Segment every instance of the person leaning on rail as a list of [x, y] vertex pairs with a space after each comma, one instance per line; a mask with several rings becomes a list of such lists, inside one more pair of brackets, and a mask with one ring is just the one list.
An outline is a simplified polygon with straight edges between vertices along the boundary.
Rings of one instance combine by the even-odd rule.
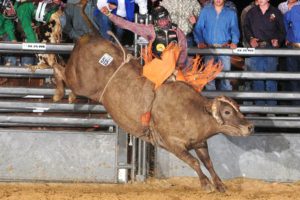
[[[193, 31], [195, 40], [199, 48], [205, 48], [209, 47], [213, 48], [220, 47], [233, 48], [237, 48], [237, 44], [239, 41], [240, 34], [238, 25], [238, 21], [236, 12], [232, 9], [226, 6], [224, 0], [214, 0], [212, 5], [208, 5], [204, 7], [201, 11], [200, 15], [196, 24]], [[221, 61], [224, 71], [230, 71], [231, 67], [230, 56], [205, 56], [205, 62], [207, 62], [211, 59], [214, 58], [216, 62]], [[220, 90], [233, 90], [229, 80], [225, 79], [220, 81]], [[205, 86], [207, 90], [216, 90], [216, 85], [214, 80]]]
[[[58, 10], [61, 4], [61, 0], [44, 1], [38, 2], [34, 2], [30, 0], [17, 0], [14, 5], [17, 15], [20, 26], [24, 35], [22, 33], [22, 41], [32, 43], [38, 42], [38, 39], [34, 30], [32, 26], [33, 24], [44, 23], [48, 23], [50, 20], [52, 14]], [[29, 55], [23, 55], [21, 58], [21, 65], [30, 65], [35, 64], [35, 56]]]
[[[279, 48], [283, 42], [285, 38], [285, 30], [283, 21], [283, 17], [280, 11], [276, 8], [269, 4], [269, 0], [259, 0], [257, 5], [252, 8], [246, 15], [243, 29], [245, 34], [246, 39], [252, 48]], [[273, 72], [277, 71], [278, 58], [269, 56], [261, 57], [250, 57], [249, 71], [269, 72]], [[256, 80], [252, 82], [252, 90], [257, 91], [262, 91], [277, 92], [277, 81], [273, 80]], [[264, 105], [273, 106], [277, 105], [277, 101], [273, 100], [256, 100], [255, 103], [257, 105], [266, 106]]]
[[[0, 18], [0, 34], [1, 40], [5, 41], [16, 42], [15, 31], [14, 23], [13, 21], [16, 17], [16, 13], [13, 6], [11, 1], [9, 0], [3, 0], [1, 1], [0, 2], [0, 13], [1, 11]], [[4, 64], [8, 66], [15, 65], [16, 59], [16, 57], [12, 56], [4, 56]]]
[[[289, 8], [284, 14], [284, 20], [285, 28], [287, 33], [286, 38], [286, 46], [291, 49], [300, 49], [300, 3], [296, 1], [291, 1], [288, 3], [293, 3]], [[300, 56], [288, 56], [286, 59], [286, 63], [287, 71], [292, 72], [300, 72]], [[298, 80], [292, 80], [288, 82], [287, 89], [294, 92], [299, 92], [300, 90], [300, 81]], [[298, 101], [292, 101], [293, 106], [294, 105], [300, 105], [300, 100], [296, 100]]]

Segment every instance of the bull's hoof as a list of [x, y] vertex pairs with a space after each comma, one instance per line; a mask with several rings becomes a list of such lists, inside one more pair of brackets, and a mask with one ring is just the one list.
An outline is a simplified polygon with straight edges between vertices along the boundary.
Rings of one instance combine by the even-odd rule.
[[220, 183], [219, 183], [215, 185], [215, 189], [219, 192], [224, 193], [226, 191], [226, 187], [222, 182]]
[[215, 191], [215, 187], [214, 186], [208, 179], [205, 179], [200, 181], [201, 183], [201, 188], [208, 193], [210, 193]]
[[76, 98], [76, 95], [72, 92], [71, 92], [68, 97], [68, 101], [70, 104], [75, 102]]
[[53, 99], [53, 102], [58, 102], [59, 101], [63, 98], [63, 94], [57, 94], [55, 93], [52, 99]]

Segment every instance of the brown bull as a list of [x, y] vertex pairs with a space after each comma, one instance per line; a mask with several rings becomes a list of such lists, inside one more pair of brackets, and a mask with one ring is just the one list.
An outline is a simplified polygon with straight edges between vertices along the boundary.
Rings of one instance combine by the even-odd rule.
[[[137, 60], [132, 59], [126, 61], [125, 52], [120, 51], [120, 47], [95, 34], [83, 36], [76, 44], [65, 68], [57, 64], [54, 65], [54, 70], [57, 83], [57, 89], [53, 100], [58, 101], [63, 97], [64, 93], [63, 80], [72, 91], [69, 97], [69, 101], [73, 101], [76, 95], [84, 96], [96, 101], [100, 101], [117, 124], [127, 132], [152, 144], [166, 149], [191, 166], [198, 174], [203, 189], [210, 190], [216, 189], [221, 192], [225, 192], [225, 187], [221, 180], [215, 172], [208, 153], [208, 149], [206, 140], [210, 137], [220, 132], [232, 136], [247, 136], [253, 132], [253, 126], [240, 112], [235, 102], [229, 98], [223, 96], [210, 100], [200, 95], [190, 86], [182, 82], [173, 82], [165, 83], [156, 90], [151, 82], [141, 75], [141, 71], [142, 67]], [[203, 163], [210, 173], [213, 181], [214, 187], [209, 180], [203, 173], [201, 169], [199, 160], [190, 154], [188, 150], [195, 150], [198, 157]], [[98, 62], [103, 59], [104, 54], [110, 55], [113, 59], [111, 63], [106, 62], [107, 66]], [[145, 116], [145, 113], [150, 113], [150, 120], [148, 125], [143, 124], [140, 116]]]
[[[172, 82], [163, 84], [160, 88], [154, 91], [154, 85], [145, 78], [141, 76], [141, 66], [137, 61], [133, 59], [126, 63], [122, 67], [123, 55], [119, 47], [109, 42], [98, 36], [84, 36], [77, 43], [65, 68], [58, 65], [54, 66], [58, 87], [54, 99], [57, 100], [61, 99], [63, 95], [63, 79], [73, 93], [69, 96], [71, 101], [76, 95], [85, 96], [98, 102], [102, 95], [102, 103], [115, 121], [121, 127], [129, 133], [146, 141], [163, 148], [174, 154], [193, 168], [199, 176], [202, 187], [209, 190], [213, 189], [212, 185], [209, 180], [203, 173], [200, 168], [200, 164], [199, 160], [192, 156], [188, 151], [194, 149], [197, 155], [211, 174], [213, 183], [216, 189], [221, 192], [225, 191], [225, 187], [215, 172], [212, 165], [208, 152], [206, 140], [210, 137], [221, 132], [228, 135], [235, 136], [247, 136], [253, 132], [253, 125], [243, 117], [234, 101], [226, 97], [218, 97], [213, 100], [209, 100], [198, 93], [190, 86], [182, 82]], [[113, 57], [113, 61], [106, 67], [99, 64], [99, 60], [106, 53]], [[150, 123], [147, 127], [141, 123], [141, 116], [148, 111], [151, 113]]]

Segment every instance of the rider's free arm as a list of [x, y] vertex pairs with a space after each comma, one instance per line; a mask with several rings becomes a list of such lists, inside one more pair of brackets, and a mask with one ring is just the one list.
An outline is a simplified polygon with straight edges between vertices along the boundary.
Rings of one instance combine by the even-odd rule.
[[139, 35], [150, 41], [154, 40], [155, 38], [154, 26], [151, 24], [147, 25], [143, 24], [139, 24], [131, 22], [115, 15], [111, 14], [109, 17], [109, 18], [114, 24], [123, 29], [126, 29]]

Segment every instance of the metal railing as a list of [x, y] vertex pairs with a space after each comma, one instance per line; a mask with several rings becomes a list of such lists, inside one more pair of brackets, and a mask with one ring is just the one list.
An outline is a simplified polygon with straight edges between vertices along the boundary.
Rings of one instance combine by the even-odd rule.
[[[57, 126], [68, 127], [76, 126], [82, 124], [80, 127], [106, 126], [108, 127], [117, 125], [110, 119], [84, 119], [80, 117], [49, 117], [33, 116], [29, 117], [25, 116], [5, 115], [0, 115], [0, 125], [5, 126], [12, 126], [16, 125], [29, 126], [44, 126], [53, 127]], [[50, 113], [54, 112], [99, 113], [105, 113], [105, 109], [102, 105], [88, 104], [90, 103], [80, 104], [52, 103], [42, 102], [31, 102], [6, 100], [0, 102], [0, 113], [23, 112], [21, 113], [37, 112]], [[264, 55], [281, 56], [300, 56], [300, 50], [282, 49], [247, 49], [241, 48], [234, 50], [225, 48], [205, 49], [192, 48], [188, 50], [191, 55], [196, 54], [200, 54], [204, 55], [213, 54], [249, 56], [260, 56]], [[70, 53], [74, 46], [73, 44], [47, 44], [39, 43], [29, 46], [23, 43], [18, 43], [14, 44], [8, 43], [0, 43], [0, 52], [7, 53], [60, 53], [65, 54]], [[203, 91], [202, 94], [211, 98], [221, 95], [225, 95], [238, 100], [267, 99], [288, 100], [300, 100], [300, 93], [290, 92], [278, 92], [272, 93], [245, 91], [241, 92], [231, 91]], [[132, 164], [124, 163], [116, 166], [119, 169], [131, 169], [131, 176], [134, 180], [136, 175], [138, 179], [142, 180], [145, 178], [146, 170], [147, 149], [146, 144], [134, 138], [132, 140]], [[263, 72], [221, 72], [217, 78], [238, 79], [250, 80], [259, 79], [290, 80], [300, 80], [300, 73], [275, 72], [271, 73]], [[0, 97], [23, 98], [39, 98], [37, 99], [51, 98], [54, 93], [54, 88], [36, 88], [14, 87], [0, 87]], [[253, 121], [257, 127], [300, 128], [300, 117], [271, 117], [265, 116], [263, 117], [248, 117]], [[53, 73], [52, 69], [37, 70], [33, 73], [29, 68], [14, 66], [10, 67], [0, 66], [0, 77], [23, 78], [27, 77], [34, 78], [52, 77]], [[266, 114], [271, 113], [284, 115], [293, 114], [300, 114], [300, 107], [286, 106], [255, 106], [241, 105], [240, 110], [245, 113], [253, 113]], [[66, 89], [66, 96], [70, 91]]]

